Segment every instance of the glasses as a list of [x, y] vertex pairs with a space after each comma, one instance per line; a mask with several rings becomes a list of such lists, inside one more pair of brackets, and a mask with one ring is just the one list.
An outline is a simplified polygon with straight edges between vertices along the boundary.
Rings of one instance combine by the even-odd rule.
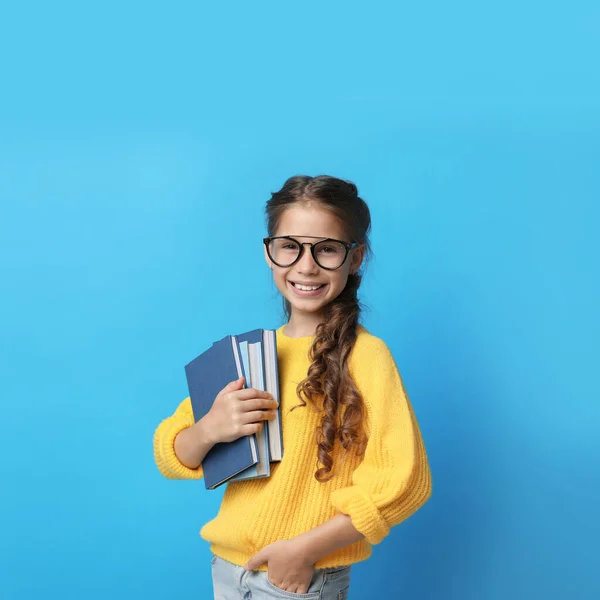
[[263, 239], [270, 260], [279, 267], [289, 267], [298, 262], [303, 254], [305, 244], [309, 246], [313, 259], [319, 267], [328, 270], [336, 270], [344, 264], [350, 250], [357, 246], [357, 242], [347, 242], [330, 238], [322, 238], [315, 236], [300, 236], [321, 240], [317, 242], [300, 242], [290, 236], [277, 236], [275, 237], [267, 237]]

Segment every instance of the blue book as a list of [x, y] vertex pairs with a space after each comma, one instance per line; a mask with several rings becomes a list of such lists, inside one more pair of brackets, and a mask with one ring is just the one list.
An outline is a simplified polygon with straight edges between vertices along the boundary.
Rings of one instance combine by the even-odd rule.
[[[209, 412], [219, 392], [229, 383], [236, 380], [244, 374], [237, 344], [233, 336], [226, 336], [185, 366], [186, 378], [195, 421], [197, 422]], [[207, 454], [202, 462], [206, 489], [215, 489], [237, 474], [258, 463], [259, 458], [256, 443], [256, 436], [243, 436], [232, 442], [215, 444]]]
[[[260, 343], [262, 352], [263, 374], [264, 387], [258, 388], [267, 391], [272, 394], [276, 401], [280, 404], [276, 331], [271, 329], [256, 329], [248, 332], [236, 335], [237, 343], [246, 342], [253, 344]], [[279, 406], [276, 412], [276, 418], [268, 421], [269, 455], [270, 462], [277, 462], [282, 460], [283, 454], [283, 441], [281, 417], [281, 407]], [[250, 387], [257, 387], [255, 384]]]
[[[238, 342], [239, 351], [242, 361], [243, 368], [248, 377], [248, 387], [252, 387], [256, 389], [264, 390], [264, 381], [263, 377], [264, 371], [260, 341], [249, 345], [247, 341]], [[259, 457], [259, 462], [255, 465], [245, 470], [230, 478], [229, 481], [240, 481], [265, 477], [270, 476], [270, 460], [269, 451], [268, 428], [264, 424], [263, 427], [259, 432], [255, 434], [256, 438]]]
[[[279, 374], [277, 351], [276, 331], [271, 329], [267, 329], [263, 331], [263, 351], [265, 370], [265, 390], [272, 394], [276, 401], [280, 404], [280, 391]], [[281, 405], [277, 410], [276, 418], [270, 421], [268, 426], [269, 430], [270, 458], [271, 462], [278, 462], [282, 460], [284, 450], [283, 441], [281, 415]]]
[[[238, 347], [240, 356], [242, 363], [242, 367], [243, 375], [245, 379], [245, 387], [251, 387], [250, 366], [248, 348], [248, 342], [238, 342]], [[237, 336], [233, 336], [237, 342]]]

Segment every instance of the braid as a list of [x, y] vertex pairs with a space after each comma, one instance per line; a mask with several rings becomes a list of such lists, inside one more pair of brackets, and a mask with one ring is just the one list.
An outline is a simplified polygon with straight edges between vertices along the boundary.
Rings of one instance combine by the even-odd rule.
[[[297, 393], [303, 404], [292, 407], [306, 406], [302, 396], [314, 402], [319, 398], [323, 398], [321, 427], [317, 432], [318, 462], [323, 465], [315, 474], [316, 479], [321, 482], [331, 479], [332, 475], [333, 460], [331, 456], [336, 440], [339, 440], [345, 451], [344, 460], [352, 447], [360, 457], [364, 452], [366, 443], [362, 426], [364, 409], [362, 398], [349, 372], [348, 360], [356, 339], [359, 321], [360, 309], [357, 293], [362, 277], [357, 274], [350, 274], [344, 291], [325, 308], [324, 319], [317, 327], [314, 341], [311, 347], [309, 355], [311, 362], [306, 378], [297, 385]], [[338, 423], [342, 407], [345, 409], [340, 423]]]

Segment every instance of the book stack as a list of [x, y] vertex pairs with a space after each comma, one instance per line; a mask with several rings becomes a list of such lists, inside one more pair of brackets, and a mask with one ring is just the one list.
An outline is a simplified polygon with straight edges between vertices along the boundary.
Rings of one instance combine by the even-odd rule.
[[[279, 404], [280, 403], [276, 335], [275, 330], [257, 329], [242, 334], [225, 336], [185, 366], [185, 372], [195, 422], [203, 418], [210, 410], [219, 392], [228, 384], [243, 376], [245, 380], [245, 386], [269, 392]], [[283, 454], [283, 444], [280, 407], [277, 407], [275, 419], [268, 420], [258, 433], [242, 437], [232, 442], [215, 444], [202, 461], [206, 489], [212, 490], [227, 482], [270, 477], [271, 463], [281, 461]]]

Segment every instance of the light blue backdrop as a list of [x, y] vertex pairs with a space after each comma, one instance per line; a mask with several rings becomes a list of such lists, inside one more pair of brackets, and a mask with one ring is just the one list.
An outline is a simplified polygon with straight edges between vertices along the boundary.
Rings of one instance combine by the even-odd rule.
[[598, 404], [600, 132], [599, 10], [596, 2], [431, 2], [408, 7], [392, 2], [307, 2], [30, 3], [2, 9], [0, 20], [0, 212], [1, 322], [0, 599], [210, 598], [209, 549], [197, 532], [217, 511], [223, 491], [206, 493], [202, 483], [164, 481], [152, 461], [153, 428], [187, 395], [183, 365], [225, 332], [280, 325], [280, 304], [262, 257], [263, 204], [289, 175], [326, 173], [354, 180], [372, 208], [374, 257], [364, 284], [365, 324], [391, 346], [420, 419], [433, 469], [434, 493], [430, 503], [376, 547], [372, 559], [355, 567], [351, 597], [434, 600], [589, 599], [600, 597], [598, 570], [600, 447]]

